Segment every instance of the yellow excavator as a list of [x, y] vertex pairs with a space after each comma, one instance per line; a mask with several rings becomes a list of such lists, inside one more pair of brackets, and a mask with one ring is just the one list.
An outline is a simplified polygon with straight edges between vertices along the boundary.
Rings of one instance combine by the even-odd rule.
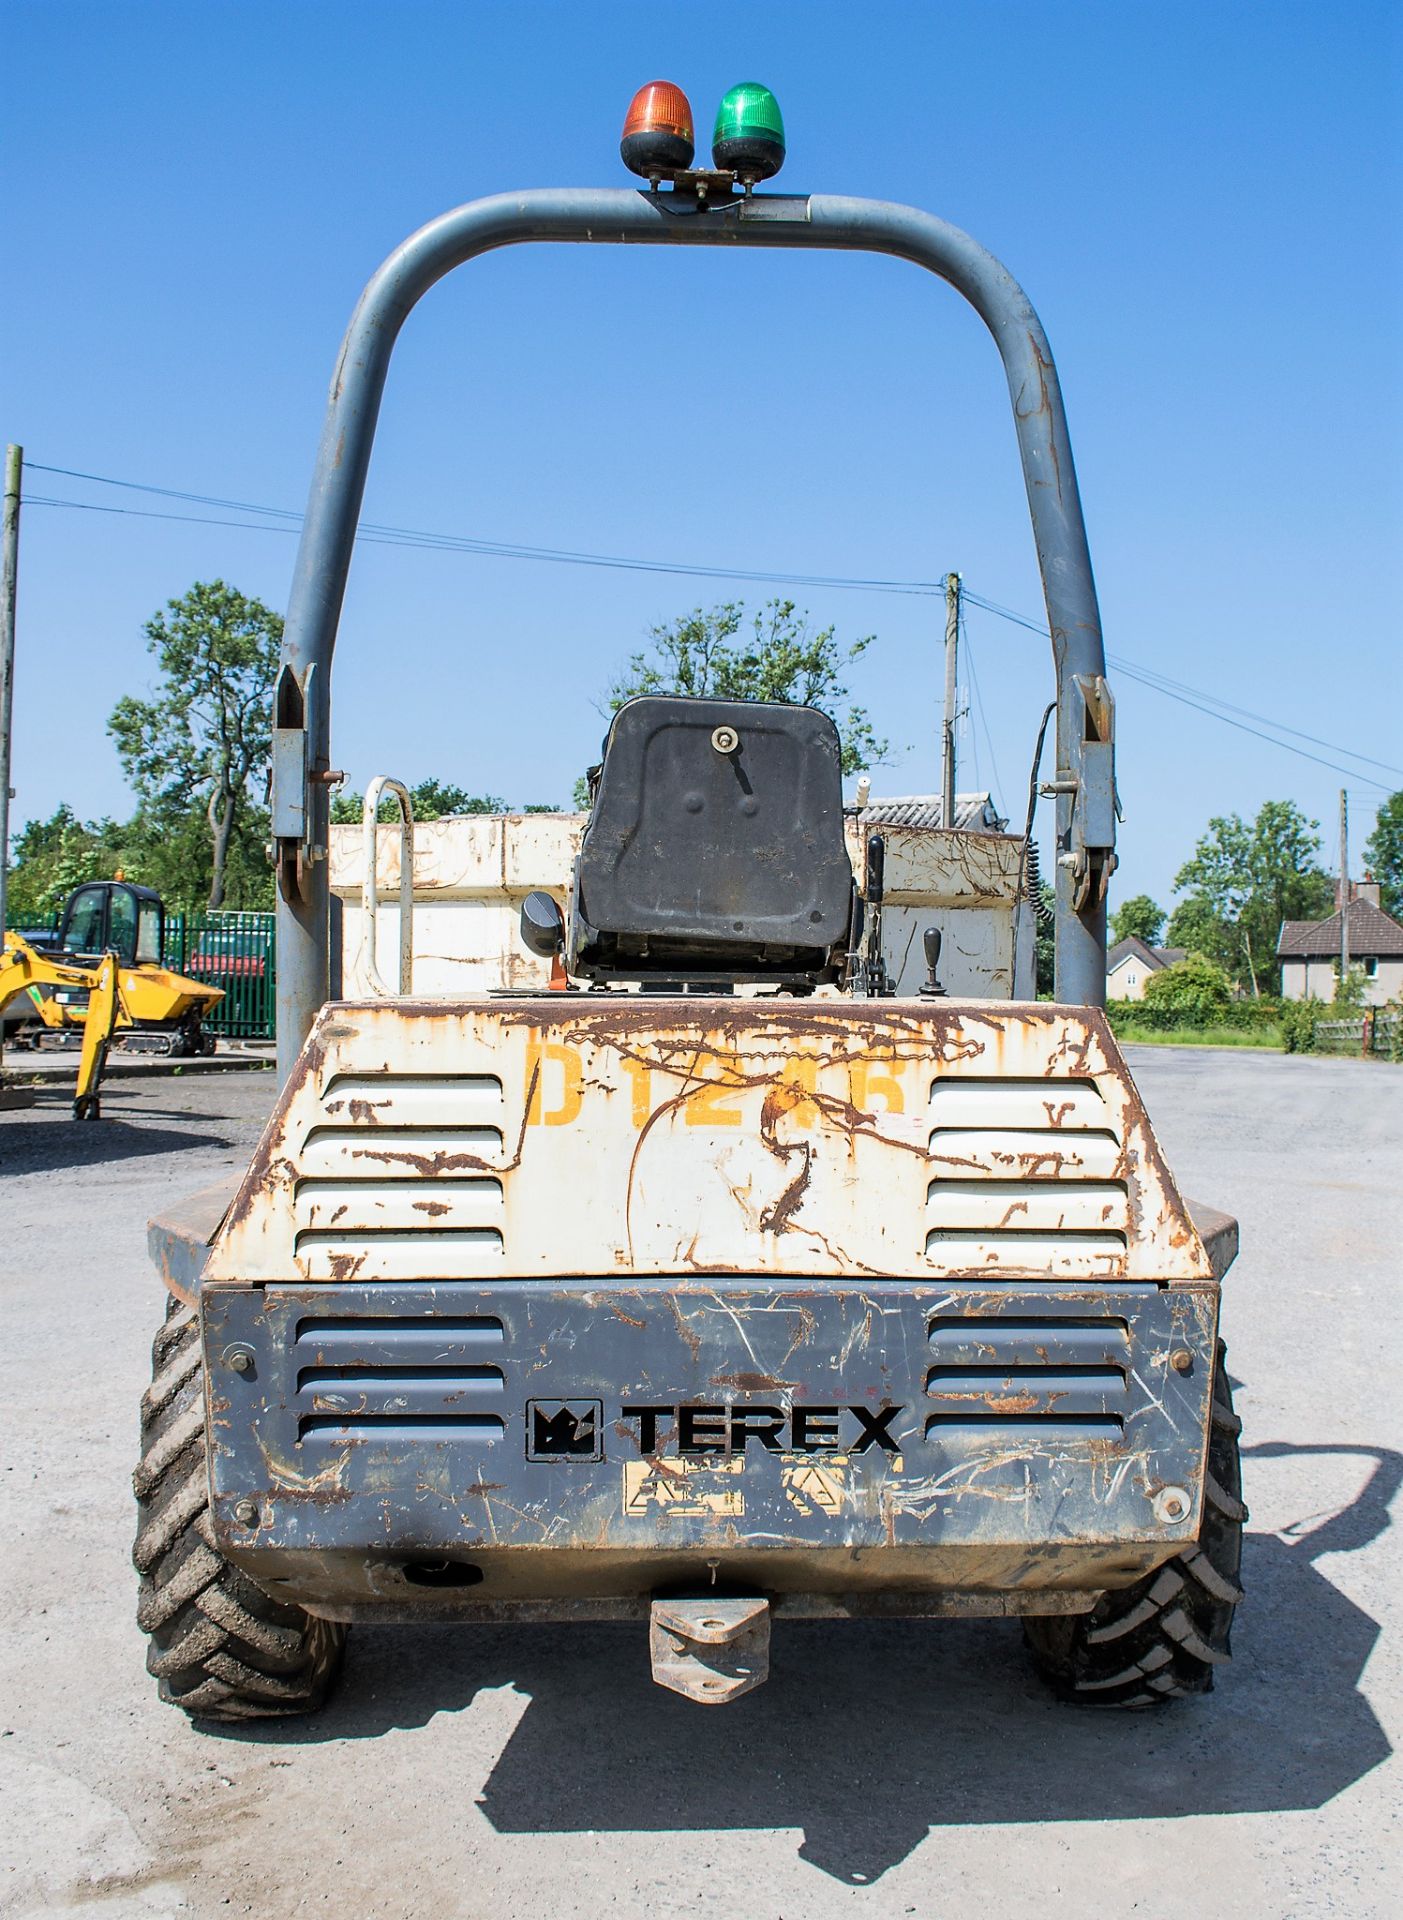
[[132, 1050], [182, 1054], [213, 1053], [215, 1039], [204, 1030], [203, 1018], [224, 997], [222, 990], [175, 973], [161, 965], [165, 911], [157, 893], [120, 879], [86, 883], [69, 896], [57, 933], [43, 942], [9, 930], [0, 949], [0, 1020], [17, 997], [27, 995], [46, 1030], [71, 1037], [81, 1048], [73, 1117], [79, 1120], [100, 1118], [100, 1085], [109, 1047], [116, 1036]]
[[164, 967], [165, 909], [158, 893], [120, 878], [89, 882], [75, 889], [66, 903], [56, 934], [41, 942], [30, 935], [28, 946], [79, 972], [77, 978], [64, 984], [34, 981], [29, 995], [39, 1019], [50, 1032], [76, 1037], [86, 1031], [86, 1010], [91, 971], [109, 952], [117, 957], [120, 1006], [116, 1025], [124, 1050], [190, 1056], [214, 1053], [216, 1040], [204, 1027], [204, 1018], [223, 997], [222, 990]]
[[0, 954], [0, 1016], [13, 998], [33, 988], [81, 988], [85, 995], [82, 1017], [82, 1045], [72, 1116], [80, 1121], [100, 1118], [100, 1084], [111, 1037], [123, 1012], [118, 957], [110, 952], [102, 956], [95, 969], [70, 965], [31, 945], [21, 935], [10, 933]]

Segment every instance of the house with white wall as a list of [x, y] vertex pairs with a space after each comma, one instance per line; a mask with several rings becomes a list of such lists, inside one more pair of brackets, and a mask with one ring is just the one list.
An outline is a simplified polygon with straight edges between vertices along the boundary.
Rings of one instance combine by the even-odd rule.
[[1129, 936], [1116, 942], [1107, 953], [1107, 999], [1138, 1000], [1143, 998], [1146, 982], [1155, 973], [1185, 958], [1186, 949], [1153, 947], [1136, 936]]
[[[1378, 1006], [1403, 997], [1403, 924], [1381, 908], [1377, 882], [1352, 882], [1346, 927], [1349, 964], [1363, 972], [1365, 1005]], [[1291, 1001], [1314, 997], [1327, 1002], [1333, 999], [1341, 950], [1341, 916], [1339, 911], [1320, 921], [1287, 921], [1282, 924], [1276, 953], [1281, 968], [1282, 997]]]

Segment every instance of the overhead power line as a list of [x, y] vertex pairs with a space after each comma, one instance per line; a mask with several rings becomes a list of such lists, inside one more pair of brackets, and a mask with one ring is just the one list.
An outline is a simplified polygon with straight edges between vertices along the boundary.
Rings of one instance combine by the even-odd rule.
[[[943, 584], [721, 567], [504, 542], [363, 521], [358, 526], [357, 538], [368, 542], [461, 552], [488, 557], [510, 558], [661, 574], [740, 580], [753, 583], [922, 596], [944, 592]], [[258, 514], [279, 531], [296, 532], [304, 516], [292, 510], [259, 506], [246, 502], [127, 481], [29, 462], [31, 469], [232, 511]], [[185, 520], [192, 524], [247, 525], [249, 530], [268, 530], [264, 525], [205, 519], [195, 515], [165, 515], [144, 509], [110, 507], [31, 495], [28, 503], [150, 518]]]
[[[734, 568], [513, 543], [362, 521], [356, 535], [358, 542], [487, 557], [769, 585], [927, 597], [943, 595], [945, 582], [844, 576]], [[1389, 790], [1379, 782], [1291, 742], [1305, 741], [1330, 753], [1403, 779], [1403, 769], [1246, 709], [1109, 650], [1106, 661], [1127, 678], [1208, 717], [1380, 791]], [[304, 515], [292, 510], [27, 461], [28, 469], [166, 499], [259, 517], [239, 520], [29, 495], [25, 504], [177, 523], [289, 534], [299, 531]], [[1047, 639], [1047, 625], [965, 588], [962, 595], [968, 604]]]
[[976, 719], [983, 732], [991, 767], [993, 791], [1001, 812], [1006, 811], [995, 749], [980, 688], [975, 659], [975, 650], [970, 640], [962, 606], [959, 616], [960, 638], [969, 673], [974, 711], [971, 728], [972, 738]]
[[[1403, 769], [1237, 706], [1207, 692], [1146, 667], [1108, 648], [1106, 662], [1126, 677], [1228, 725], [1380, 791], [1389, 789], [1352, 768], [1309, 752], [1275, 736], [1281, 733], [1325, 747], [1328, 751], [1403, 778]], [[1047, 626], [965, 589], [964, 599], [969, 603], [1046, 639], [1051, 639]], [[1260, 727], [1247, 724], [1248, 719], [1261, 722]]]

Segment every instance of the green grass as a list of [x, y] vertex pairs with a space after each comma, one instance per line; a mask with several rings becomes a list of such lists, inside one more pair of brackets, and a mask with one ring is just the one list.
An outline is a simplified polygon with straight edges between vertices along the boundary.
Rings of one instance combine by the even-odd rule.
[[1176, 1030], [1142, 1029], [1127, 1025], [1116, 1028], [1116, 1038], [1123, 1043], [1154, 1045], [1231, 1047], [1283, 1051], [1280, 1029], [1274, 1026], [1249, 1030], [1227, 1027], [1184, 1028]]

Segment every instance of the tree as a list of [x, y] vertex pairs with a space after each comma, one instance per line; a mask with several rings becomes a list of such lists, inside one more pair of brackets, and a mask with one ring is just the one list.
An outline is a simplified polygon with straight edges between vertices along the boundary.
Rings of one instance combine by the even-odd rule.
[[1039, 888], [1039, 901], [1035, 913], [1035, 993], [1040, 998], [1052, 998], [1055, 991], [1055, 955], [1056, 899], [1055, 889], [1050, 883], [1041, 882]]
[[750, 619], [748, 636], [733, 646], [745, 623], [744, 603], [726, 603], [650, 629], [651, 647], [631, 656], [625, 675], [609, 689], [609, 712], [616, 711], [627, 699], [646, 693], [669, 693], [741, 700], [770, 701], [816, 706], [833, 718], [841, 736], [841, 770], [846, 774], [860, 771], [884, 759], [889, 743], [876, 735], [866, 710], [850, 701], [844, 673], [875, 641], [872, 634], [843, 647], [832, 625], [815, 633], [792, 601], [771, 600]]
[[[214, 852], [206, 804], [198, 800], [193, 807], [140, 808], [124, 829], [129, 851], [128, 875], [156, 888], [171, 911], [204, 911], [214, 884]], [[274, 903], [274, 881], [268, 853], [271, 824], [269, 810], [250, 795], [240, 807], [225, 850], [223, 907], [244, 910], [271, 909]]]
[[1148, 895], [1142, 894], [1126, 899], [1112, 917], [1112, 936], [1115, 941], [1136, 937], [1152, 947], [1158, 944], [1165, 920], [1165, 913]]
[[1364, 859], [1367, 869], [1380, 884], [1382, 907], [1396, 918], [1403, 918], [1403, 790], [1392, 794], [1379, 806], [1375, 827], [1364, 846]]
[[1240, 951], [1240, 943], [1234, 928], [1221, 918], [1205, 894], [1195, 893], [1175, 907], [1169, 919], [1165, 940], [1166, 946], [1182, 949], [1187, 953], [1203, 955], [1233, 974]]
[[7, 910], [11, 925], [39, 924], [58, 913], [74, 888], [90, 880], [114, 877], [120, 868], [130, 879], [145, 879], [130, 830], [109, 819], [81, 822], [68, 805], [60, 805], [47, 821], [28, 820], [15, 837], [7, 888]]
[[148, 825], [159, 834], [190, 816], [193, 804], [202, 810], [209, 840], [209, 908], [225, 904], [231, 853], [267, 790], [271, 751], [271, 702], [284, 625], [280, 615], [217, 579], [196, 584], [147, 623], [145, 632], [160, 669], [159, 687], [150, 701], [124, 695], [113, 711], [108, 727]]
[[[461, 787], [429, 778], [408, 788], [415, 822], [467, 815], [497, 814], [507, 811], [507, 801], [495, 795], [471, 795]], [[334, 824], [358, 823], [363, 819], [364, 795], [356, 791], [345, 791], [333, 796], [331, 815]], [[381, 801], [377, 817], [382, 821], [398, 820], [398, 812], [393, 798], [386, 796]]]
[[[189, 911], [204, 904], [209, 891], [212, 863], [210, 838], [204, 809], [167, 810], [159, 820], [140, 810], [125, 824], [108, 818], [84, 823], [65, 803], [46, 821], [29, 820], [15, 837], [8, 893], [11, 924], [37, 924], [59, 913], [72, 889], [90, 880], [113, 878], [120, 872], [128, 880], [156, 888], [172, 912]], [[226, 864], [227, 896], [250, 908], [272, 907], [272, 877], [266, 854], [268, 815], [263, 808], [251, 807], [236, 829]]]
[[1368, 988], [1367, 977], [1362, 966], [1349, 966], [1342, 979], [1340, 966], [1337, 961], [1333, 969], [1334, 985], [1331, 1007], [1342, 1018], [1355, 1017], [1364, 1010], [1368, 999]]
[[1334, 883], [1319, 865], [1318, 822], [1309, 821], [1291, 801], [1266, 801], [1249, 827], [1237, 814], [1210, 819], [1208, 831], [1175, 877], [1175, 889], [1189, 895], [1170, 919], [1169, 940], [1215, 959], [1234, 980], [1258, 993], [1276, 983], [1275, 949], [1282, 920], [1322, 918], [1333, 906]]
[[1223, 970], [1202, 954], [1187, 954], [1185, 959], [1152, 974], [1145, 984], [1143, 998], [1145, 1004], [1155, 1009], [1185, 1013], [1205, 1023], [1226, 1013], [1231, 999], [1230, 981]]

